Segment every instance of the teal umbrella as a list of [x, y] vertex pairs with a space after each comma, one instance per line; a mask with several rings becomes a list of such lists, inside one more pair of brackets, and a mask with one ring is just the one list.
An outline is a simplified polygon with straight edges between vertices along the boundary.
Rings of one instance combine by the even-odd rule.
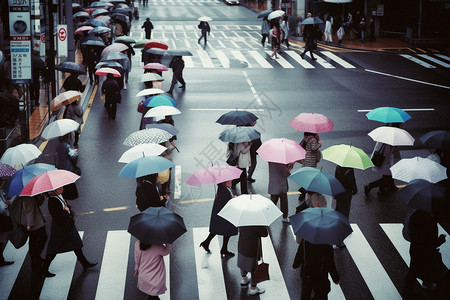
[[156, 156], [146, 156], [139, 158], [130, 162], [125, 165], [119, 173], [117, 177], [121, 177], [136, 178], [141, 177], [146, 175], [158, 173], [167, 169], [174, 167], [174, 163], [164, 157]]
[[260, 132], [251, 127], [244, 127], [238, 126], [240, 127], [232, 127], [225, 130], [219, 135], [219, 139], [224, 142], [238, 143], [243, 142], [249, 142], [256, 139], [260, 137]]
[[147, 98], [142, 104], [148, 107], [165, 106], [175, 106], [178, 104], [174, 99], [169, 96], [165, 95], [157, 95]]
[[345, 192], [345, 190], [341, 183], [333, 176], [327, 173], [315, 168], [309, 167], [302, 167], [301, 169], [291, 174], [288, 178], [295, 182], [306, 190], [332, 196]]
[[366, 116], [369, 120], [378, 121], [384, 123], [403, 123], [410, 119], [411, 117], [408, 113], [401, 109], [393, 107], [379, 107], [372, 110], [366, 114]]

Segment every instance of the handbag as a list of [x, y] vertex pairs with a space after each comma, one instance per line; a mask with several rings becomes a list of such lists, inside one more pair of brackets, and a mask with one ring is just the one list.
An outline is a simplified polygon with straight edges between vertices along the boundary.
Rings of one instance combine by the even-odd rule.
[[13, 225], [11, 217], [0, 213], [0, 232], [9, 232], [13, 229]]
[[[261, 263], [256, 265], [252, 273], [252, 278], [255, 283], [259, 283], [265, 281], [270, 280], [269, 271], [269, 264], [265, 263], [262, 256], [262, 251], [261, 253]], [[258, 250], [258, 254], [261, 250], [261, 238], [259, 241]]]
[[383, 153], [384, 151], [385, 144], [383, 144], [380, 148], [380, 149], [374, 152], [371, 159], [372, 163], [377, 167], [380, 167], [384, 161], [385, 157]]
[[235, 166], [238, 165], [239, 157], [240, 156], [237, 156], [233, 153], [231, 153], [226, 162], [227, 164], [231, 166]]

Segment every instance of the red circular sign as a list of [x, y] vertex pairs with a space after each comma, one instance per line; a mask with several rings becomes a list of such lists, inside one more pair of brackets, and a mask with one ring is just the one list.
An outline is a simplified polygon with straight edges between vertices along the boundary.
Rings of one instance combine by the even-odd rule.
[[58, 37], [60, 41], [64, 41], [67, 37], [67, 33], [65, 28], [60, 28], [58, 32]]
[[44, 43], [46, 42], [46, 36], [44, 32], [41, 36], [41, 42]]

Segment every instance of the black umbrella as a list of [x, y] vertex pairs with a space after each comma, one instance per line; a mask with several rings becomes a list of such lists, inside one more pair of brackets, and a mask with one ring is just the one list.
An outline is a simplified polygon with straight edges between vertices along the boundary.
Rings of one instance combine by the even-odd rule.
[[105, 9], [101, 8], [100, 9], [96, 9], [96, 10], [92, 12], [92, 17], [94, 17], [94, 18], [101, 15], [108, 15], [109, 13], [109, 11]]
[[118, 8], [123, 9], [127, 11], [132, 12], [132, 11], [131, 7], [126, 4], [122, 3], [118, 3], [120, 4], [116, 4], [116, 8]]
[[127, 23], [125, 22], [129, 22], [129, 19], [127, 14], [119, 13], [113, 13], [111, 16], [111, 17], [114, 21], [118, 21], [118, 20]]
[[426, 146], [443, 150], [450, 150], [450, 131], [438, 130], [437, 131], [433, 131], [429, 132], [421, 137], [420, 141]]
[[105, 43], [103, 41], [97, 40], [88, 40], [84, 42], [81, 44], [84, 46], [101, 47], [104, 47], [102, 48], [106, 47]]
[[92, 19], [88, 21], [87, 24], [95, 27], [99, 26], [108, 27], [108, 26], [105, 22], [98, 19]]
[[119, 71], [123, 70], [123, 66], [119, 63], [114, 61], [102, 61], [104, 62], [99, 62], [95, 67], [95, 69], [99, 69], [105, 67], [113, 68], [118, 70]]
[[222, 115], [216, 122], [217, 123], [224, 125], [243, 125], [250, 124], [254, 122], [258, 119], [258, 117], [252, 113], [248, 111], [244, 111], [234, 110], [236, 111], [231, 111]]
[[168, 123], [150, 123], [152, 124], [147, 124], [145, 128], [147, 129], [150, 128], [156, 128], [164, 130], [168, 132], [174, 136], [178, 134], [179, 131], [172, 125]]
[[129, 12], [128, 10], [121, 8], [114, 8], [116, 9], [112, 10], [112, 14], [122, 14], [126, 16], [128, 16], [128, 12]]
[[415, 179], [417, 180], [413, 180], [404, 187], [400, 189], [397, 193], [398, 197], [403, 200], [405, 204], [413, 208], [423, 210], [432, 213], [432, 201], [439, 201], [441, 202], [446, 201], [446, 189], [443, 185], [436, 183], [432, 183], [428, 181], [420, 179]]
[[166, 50], [166, 52], [167, 55], [176, 56], [193, 56], [193, 55], [190, 51], [182, 49], [170, 49]]
[[131, 217], [128, 229], [129, 233], [145, 244], [157, 245], [161, 244], [172, 243], [179, 237], [187, 231], [182, 217], [176, 214], [164, 207], [150, 207], [140, 213]]
[[46, 69], [46, 65], [44, 61], [38, 56], [34, 55], [32, 55], [32, 69]]
[[261, 12], [258, 14], [257, 18], [262, 18], [266, 17], [272, 12], [274, 11], [270, 9], [266, 9], [268, 10], [265, 10]]
[[81, 74], [86, 74], [86, 71], [83, 66], [80, 65], [74, 62], [69, 61], [65, 61], [55, 67], [55, 69], [60, 71], [72, 73]]
[[114, 61], [126, 59], [129, 57], [125, 54], [117, 52], [112, 52], [105, 55], [101, 58], [101, 61], [110, 61], [114, 60]]

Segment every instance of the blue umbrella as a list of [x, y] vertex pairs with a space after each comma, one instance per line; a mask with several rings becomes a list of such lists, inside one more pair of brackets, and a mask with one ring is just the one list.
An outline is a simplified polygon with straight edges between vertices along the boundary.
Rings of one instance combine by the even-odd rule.
[[432, 183], [428, 181], [421, 179], [417, 179], [411, 181], [404, 187], [397, 191], [397, 196], [404, 201], [405, 204], [413, 208], [419, 209], [432, 213], [432, 205], [433, 201], [446, 201], [446, 188], [442, 184], [436, 183]]
[[403, 123], [410, 119], [411, 117], [408, 113], [401, 109], [393, 107], [379, 107], [377, 108], [372, 110], [366, 114], [366, 116], [369, 120], [378, 121], [384, 123]]
[[174, 164], [169, 160], [163, 157], [157, 156], [144, 156], [133, 161], [124, 166], [120, 172], [119, 171], [118, 177], [138, 178], [146, 175], [158, 173], [164, 170], [174, 167]]
[[88, 7], [95, 8], [101, 8], [106, 9], [109, 7], [104, 3], [106, 2], [97, 1], [95, 2], [94, 2]]
[[342, 214], [330, 208], [308, 208], [294, 215], [289, 217], [294, 233], [304, 239], [313, 244], [323, 244], [338, 245], [353, 231], [347, 218]]
[[148, 107], [164, 106], [177, 106], [178, 103], [172, 98], [170, 96], [164, 95], [157, 95], [147, 98], [142, 104]]
[[174, 136], [178, 134], [179, 131], [172, 125], [168, 123], [150, 123], [152, 124], [147, 124], [145, 128], [147, 129], [150, 128], [156, 128], [164, 130], [168, 132]]
[[102, 15], [108, 15], [109, 13], [109, 11], [103, 8], [99, 8], [92, 12], [92, 17], [96, 17]]
[[76, 12], [78, 13], [73, 14], [73, 18], [90, 18], [90, 16], [87, 12], [81, 11], [80, 12]]
[[95, 27], [100, 26], [107, 27], [107, 24], [104, 22], [100, 20], [96, 19], [93, 19], [91, 20], [87, 23]]
[[291, 175], [288, 178], [295, 182], [300, 186], [304, 188], [305, 190], [333, 196], [341, 193], [345, 192], [345, 190], [341, 183], [333, 176], [327, 173], [315, 168], [309, 167], [302, 167], [301, 169], [295, 172]]
[[102, 48], [106, 47], [105, 43], [103, 41], [95, 40], [88, 40], [82, 43], [83, 46], [91, 46], [104, 47]]
[[450, 148], [450, 131], [438, 130], [434, 131], [431, 131], [424, 135], [420, 138], [420, 141], [426, 146], [443, 150], [449, 150]]
[[55, 166], [49, 164], [41, 163], [37, 163], [35, 164], [29, 165], [18, 171], [10, 178], [4, 183], [3, 189], [9, 198], [10, 197], [20, 194], [24, 186], [35, 177], [46, 172], [47, 171], [56, 170]]
[[88, 32], [88, 34], [103, 34], [111, 31], [111, 29], [107, 27], [102, 26], [98, 26], [96, 27], [95, 27]]
[[216, 122], [217, 123], [224, 125], [243, 125], [250, 124], [254, 122], [259, 118], [252, 113], [248, 111], [240, 110], [240, 111], [236, 109], [235, 111], [231, 111], [222, 115]]
[[224, 142], [230, 142], [234, 143], [245, 142], [249, 142], [256, 139], [260, 137], [260, 132], [251, 127], [232, 127], [225, 130], [219, 135], [219, 139]]

